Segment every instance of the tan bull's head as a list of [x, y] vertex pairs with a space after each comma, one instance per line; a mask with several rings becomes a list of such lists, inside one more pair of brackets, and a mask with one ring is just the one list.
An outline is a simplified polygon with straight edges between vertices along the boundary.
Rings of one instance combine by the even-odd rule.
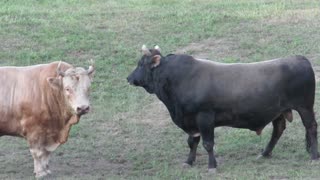
[[91, 60], [91, 64], [87, 70], [81, 67], [74, 67], [70, 68], [65, 71], [64, 72], [60, 70], [60, 66], [61, 64], [60, 62], [57, 68], [57, 73], [59, 76], [59, 78], [54, 78], [56, 79], [52, 81], [48, 80], [51, 86], [59, 87], [59, 89], [63, 90], [63, 92], [69, 104], [72, 108], [76, 114], [80, 116], [89, 112], [90, 108], [89, 97], [89, 91], [95, 70], [94, 64], [93, 60]]

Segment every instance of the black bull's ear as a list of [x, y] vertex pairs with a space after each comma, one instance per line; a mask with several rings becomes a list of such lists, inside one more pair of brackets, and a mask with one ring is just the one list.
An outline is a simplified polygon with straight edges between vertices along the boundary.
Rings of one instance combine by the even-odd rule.
[[160, 55], [156, 55], [152, 57], [151, 65], [151, 69], [155, 68], [156, 67], [160, 64], [161, 56]]

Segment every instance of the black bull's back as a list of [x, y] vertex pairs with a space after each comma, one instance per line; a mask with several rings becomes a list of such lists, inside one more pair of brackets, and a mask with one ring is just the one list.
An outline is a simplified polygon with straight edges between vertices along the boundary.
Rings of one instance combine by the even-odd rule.
[[[168, 93], [170, 97], [174, 97], [169, 106], [175, 104], [188, 116], [196, 115], [200, 111], [214, 111], [216, 116], [215, 126], [229, 126], [257, 130], [262, 128], [267, 124], [279, 116], [283, 112], [290, 109], [295, 109], [301, 106], [313, 107], [315, 88], [315, 80], [313, 71], [311, 65], [304, 57], [298, 56], [285, 59], [277, 59], [258, 63], [240, 64], [231, 64], [215, 63], [201, 60], [185, 59], [181, 59], [171, 56], [176, 59], [168, 59], [168, 64], [172, 60], [172, 67], [179, 66], [179, 68], [171, 69], [170, 65], [164, 74], [168, 73], [168, 84], [170, 84], [170, 88]], [[190, 117], [185, 119], [190, 122]], [[183, 125], [183, 121], [178, 123]]]
[[274, 127], [271, 139], [261, 156], [269, 156], [285, 128], [286, 120], [284, 119], [292, 120], [291, 109], [297, 110], [302, 120], [306, 130], [306, 150], [311, 153], [312, 160], [318, 159], [317, 136], [317, 124], [314, 117], [313, 107], [315, 92], [315, 79], [313, 70], [309, 61], [304, 56], [297, 56], [254, 63], [240, 63], [228, 64], [220, 63], [204, 60], [198, 60], [186, 55], [172, 55], [165, 57], [161, 56], [160, 65], [148, 67], [142, 63], [152, 63], [155, 57], [153, 50], [152, 53], [144, 55], [136, 70], [128, 77], [128, 81], [132, 84], [143, 87], [150, 93], [155, 93], [160, 100], [166, 105], [175, 124], [189, 134], [188, 143], [190, 150], [189, 156], [185, 163], [191, 166], [195, 159], [197, 146], [201, 137], [203, 141], [203, 146], [207, 150], [209, 157], [209, 161], [208, 166], [209, 170], [214, 170], [217, 166], [213, 151], [214, 137], [214, 127], [223, 126], [228, 126], [253, 130], [260, 134], [262, 129], [271, 121]]

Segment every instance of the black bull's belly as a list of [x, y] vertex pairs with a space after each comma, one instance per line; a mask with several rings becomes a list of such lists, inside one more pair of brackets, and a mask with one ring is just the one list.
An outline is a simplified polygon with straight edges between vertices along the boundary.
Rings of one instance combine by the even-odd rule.
[[[260, 113], [262, 114], [234, 114], [231, 112], [225, 111], [212, 114], [214, 119], [214, 127], [227, 126], [231, 127], [249, 129], [258, 133], [256, 134], [260, 134], [263, 128], [269, 123], [273, 120], [280, 116], [282, 111], [280, 110], [275, 110], [272, 112], [270, 112], [266, 114]], [[184, 119], [180, 122], [176, 123], [176, 125], [190, 135], [193, 135], [197, 133], [200, 133], [199, 128], [197, 125], [196, 118], [196, 114], [188, 114], [190, 115], [185, 115], [180, 119]]]

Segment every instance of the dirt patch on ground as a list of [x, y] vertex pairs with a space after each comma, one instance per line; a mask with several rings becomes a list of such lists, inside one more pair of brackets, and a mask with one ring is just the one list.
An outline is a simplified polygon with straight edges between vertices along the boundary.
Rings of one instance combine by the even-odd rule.
[[[194, 56], [195, 58], [204, 59], [210, 59], [216, 61], [220, 61], [229, 62], [230, 60], [233, 62], [241, 62], [246, 60], [253, 53], [250, 49], [246, 49], [239, 47], [241, 46], [239, 40], [237, 36], [231, 36], [229, 37], [211, 38], [197, 42], [191, 43], [188, 45], [184, 47], [180, 48], [175, 52], [178, 54], [186, 54]], [[263, 39], [261, 40], [267, 40], [265, 39], [261, 38]]]
[[4, 51], [10, 51], [15, 52], [13, 51], [18, 50], [24, 48], [25, 48], [26, 44], [30, 45], [32, 43], [29, 40], [22, 37], [0, 37], [0, 43], [1, 41], [0, 47], [0, 51], [6, 52]]
[[176, 53], [181, 54], [189, 54], [194, 56], [198, 58], [206, 59], [210, 59], [212, 56], [223, 58], [227, 54], [234, 53], [238, 48], [237, 44], [234, 43], [233, 39], [229, 38], [221, 38], [219, 39], [211, 38], [199, 42], [191, 43], [185, 47], [183, 47], [176, 51]]
[[314, 67], [315, 74], [316, 82], [319, 82], [320, 80], [320, 66], [314, 66], [313, 69]]
[[153, 102], [141, 108], [141, 110], [137, 112], [134, 113], [136, 114], [128, 113], [120, 113], [118, 119], [124, 119], [132, 121], [136, 124], [149, 124], [155, 127], [163, 127], [169, 125], [171, 121], [169, 113], [167, 109], [163, 103], [156, 97], [153, 97]]
[[315, 53], [313, 54], [307, 54], [305, 55], [310, 61], [313, 67], [314, 73], [315, 71], [315, 76], [316, 82], [320, 82], [320, 53]]
[[307, 21], [314, 22], [314, 20], [319, 18], [320, 14], [320, 9], [318, 8], [315, 8], [311, 9], [301, 9], [287, 10], [286, 12], [279, 16], [270, 17], [264, 22], [271, 24], [277, 25], [281, 25], [291, 23], [291, 24], [306, 23]]
[[170, 119], [169, 113], [167, 109], [163, 103], [159, 100], [155, 98], [154, 97], [154, 102], [145, 107], [141, 108], [144, 110], [136, 114], [134, 118], [132, 119], [137, 122], [135, 123], [140, 123], [145, 124], [143, 123], [152, 124], [157, 127], [163, 127], [168, 125], [170, 121], [167, 119]]
[[64, 161], [58, 160], [57, 159], [58, 162], [51, 163], [56, 165], [52, 166], [52, 170], [54, 173], [47, 178], [50, 179], [54, 179], [59, 178], [62, 174], [63, 176], [68, 175], [73, 175], [75, 179], [76, 178], [80, 178], [88, 174], [90, 174], [94, 175], [94, 172], [97, 172], [97, 175], [104, 177], [105, 175], [106, 179], [110, 174], [121, 175], [131, 167], [128, 167], [128, 163], [125, 162], [127, 161], [117, 161], [119, 162], [111, 161], [106, 159], [102, 157], [98, 159], [92, 159], [78, 158], [74, 158], [67, 162], [63, 162], [66, 164], [60, 163]]
[[94, 59], [94, 56], [89, 52], [87, 52], [83, 50], [73, 50], [75, 51], [71, 51], [67, 53], [67, 56], [81, 60], [87, 60]]

